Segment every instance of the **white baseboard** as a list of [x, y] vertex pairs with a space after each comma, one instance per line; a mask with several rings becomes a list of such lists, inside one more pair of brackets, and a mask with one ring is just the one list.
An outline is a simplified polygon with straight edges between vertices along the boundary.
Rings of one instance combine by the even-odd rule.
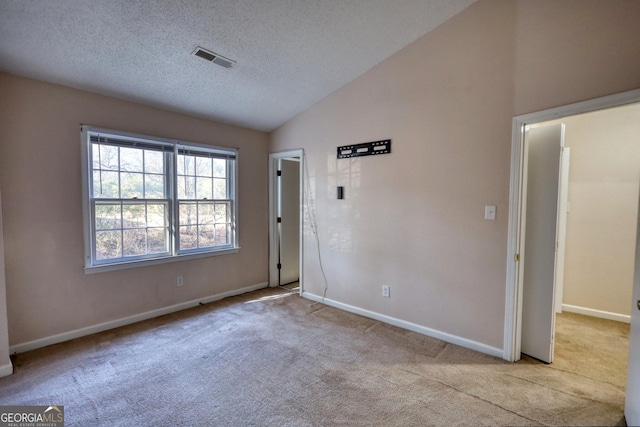
[[13, 373], [13, 366], [11, 362], [8, 363], [3, 365], [0, 365], [0, 378], [12, 375]]
[[604, 311], [571, 305], [566, 304], [562, 304], [562, 310], [568, 312], [590, 316], [595, 317], [627, 323], [631, 323], [629, 315], [625, 315], [621, 314]]
[[328, 305], [336, 308], [376, 320], [395, 326], [412, 331], [453, 344], [470, 349], [496, 357], [503, 359], [504, 355], [504, 350], [481, 343], [454, 335], [433, 329], [413, 323], [371, 311], [315, 295], [308, 292], [303, 292], [302, 296], [308, 299]]
[[118, 319], [83, 328], [78, 329], [31, 341], [14, 345], [9, 347], [10, 354], [22, 353], [28, 351], [100, 332], [168, 314], [189, 308], [219, 300], [224, 298], [249, 292], [264, 288], [268, 286], [268, 282], [264, 282], [259, 284], [238, 289], [173, 305]]

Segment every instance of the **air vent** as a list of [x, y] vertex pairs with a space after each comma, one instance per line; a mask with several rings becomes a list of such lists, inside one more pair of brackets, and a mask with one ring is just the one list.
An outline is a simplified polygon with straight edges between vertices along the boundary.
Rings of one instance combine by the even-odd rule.
[[200, 57], [209, 61], [213, 61], [216, 57], [216, 56], [199, 48], [199, 49], [196, 50], [195, 55]]
[[220, 55], [216, 53], [203, 48], [198, 46], [194, 51], [193, 54], [208, 61], [225, 68], [230, 68], [234, 66], [236, 62]]

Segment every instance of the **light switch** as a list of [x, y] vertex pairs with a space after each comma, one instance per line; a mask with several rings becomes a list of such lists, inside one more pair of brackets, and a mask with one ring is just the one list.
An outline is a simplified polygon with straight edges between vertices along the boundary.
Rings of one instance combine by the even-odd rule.
[[485, 219], [488, 220], [495, 220], [496, 218], [496, 206], [491, 206], [487, 205], [486, 207], [485, 205]]

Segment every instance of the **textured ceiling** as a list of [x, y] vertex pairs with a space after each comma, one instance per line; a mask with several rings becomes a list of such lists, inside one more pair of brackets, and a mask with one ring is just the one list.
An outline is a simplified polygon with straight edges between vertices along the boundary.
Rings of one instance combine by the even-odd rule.
[[[0, 70], [207, 118], [265, 131], [272, 130], [470, 5], [475, 0], [28, 0], [0, 0]], [[232, 69], [224, 69], [191, 54], [198, 45], [238, 62]]]

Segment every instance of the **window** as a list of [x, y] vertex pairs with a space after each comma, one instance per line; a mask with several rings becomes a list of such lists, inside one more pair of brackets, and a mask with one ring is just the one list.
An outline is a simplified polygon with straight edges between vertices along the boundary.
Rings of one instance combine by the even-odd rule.
[[236, 150], [205, 146], [182, 142], [129, 134], [83, 126], [82, 130], [85, 213], [85, 267], [89, 269], [152, 260], [178, 259], [184, 256], [221, 253], [236, 249]]

